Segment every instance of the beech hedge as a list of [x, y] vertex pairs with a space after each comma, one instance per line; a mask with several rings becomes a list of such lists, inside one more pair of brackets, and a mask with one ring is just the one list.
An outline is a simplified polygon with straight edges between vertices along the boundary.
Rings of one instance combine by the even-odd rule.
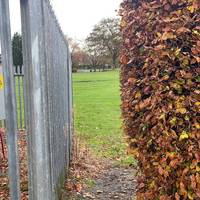
[[124, 0], [121, 4], [120, 12], [121, 18], [121, 30], [123, 38], [123, 44], [120, 57], [121, 63], [121, 90], [123, 127], [128, 139], [129, 147], [129, 152], [132, 153], [137, 160], [140, 168], [140, 174], [138, 181], [137, 200], [183, 200], [192, 199], [196, 200], [200, 199], [200, 0]]

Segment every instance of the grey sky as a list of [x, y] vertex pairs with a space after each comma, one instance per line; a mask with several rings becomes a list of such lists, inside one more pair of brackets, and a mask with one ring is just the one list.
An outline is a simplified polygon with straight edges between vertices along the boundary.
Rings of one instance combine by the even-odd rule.
[[[114, 17], [118, 14], [114, 11], [119, 8], [119, 4], [123, 1], [121, 0], [51, 0], [56, 14], [64, 33], [70, 37], [78, 39], [84, 39], [90, 32], [95, 24], [99, 22], [102, 18], [109, 17]], [[19, 4], [19, 0], [9, 0], [10, 2], [11, 23], [12, 29], [12, 33], [20, 30], [20, 19]]]

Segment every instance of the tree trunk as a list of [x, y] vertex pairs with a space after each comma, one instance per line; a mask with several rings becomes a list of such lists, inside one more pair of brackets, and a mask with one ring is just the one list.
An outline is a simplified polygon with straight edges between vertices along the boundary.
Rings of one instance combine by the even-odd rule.
[[113, 55], [112, 60], [113, 69], [116, 69], [117, 68], [116, 63], [117, 58], [118, 57], [114, 56]]

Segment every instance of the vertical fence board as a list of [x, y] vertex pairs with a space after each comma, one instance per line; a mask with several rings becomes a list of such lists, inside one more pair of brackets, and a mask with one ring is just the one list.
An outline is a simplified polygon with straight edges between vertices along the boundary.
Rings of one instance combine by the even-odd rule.
[[65, 176], [66, 168], [69, 164], [70, 155], [72, 142], [71, 143], [72, 133], [72, 97], [68, 95], [72, 95], [71, 80], [71, 66], [70, 55], [68, 45], [57, 21], [54, 13], [48, 0], [21, 0], [22, 38], [23, 36], [24, 68], [25, 77], [24, 81], [25, 85], [25, 110], [26, 126], [28, 135], [29, 167], [29, 199], [34, 200], [53, 200], [59, 198], [59, 192], [62, 186]]
[[[49, 0], [20, 0], [21, 4], [21, 17], [22, 25], [24, 73], [21, 71], [22, 67], [16, 67], [15, 74], [13, 69], [12, 56], [9, 8], [9, 1], [4, 0], [0, 0], [0, 27], [4, 77], [6, 85], [5, 91], [6, 103], [6, 120], [8, 152], [9, 168], [9, 175], [11, 198], [13, 200], [20, 200], [19, 161], [17, 143], [17, 128], [22, 129], [25, 124], [28, 138], [29, 194], [29, 200], [50, 200], [59, 199], [59, 193], [64, 181], [66, 169], [69, 165], [71, 151], [72, 147], [73, 127], [72, 94], [72, 78], [71, 59], [68, 45], [55, 16], [51, 6]], [[5, 125], [1, 121], [1, 126]]]
[[29, 169], [31, 170], [31, 174], [29, 180], [30, 184], [29, 185], [31, 189], [29, 193], [31, 198], [35, 200], [50, 200], [55, 198], [52, 196], [51, 183], [50, 169], [49, 162], [50, 164], [49, 151], [49, 140], [47, 122], [47, 106], [48, 102], [46, 94], [46, 69], [44, 44], [43, 15], [43, 2], [39, 0], [31, 0], [27, 1], [21, 1], [22, 11], [23, 12], [22, 17], [23, 19], [23, 16], [27, 17], [26, 21], [22, 19], [22, 27], [26, 33], [24, 38], [23, 36], [24, 45], [25, 49], [30, 55], [25, 54], [24, 65], [25, 69], [25, 76], [29, 77], [29, 80], [25, 79], [25, 85], [27, 85], [26, 96], [26, 100], [28, 100], [26, 110], [26, 114], [28, 115], [29, 121], [27, 125], [28, 129], [28, 135], [32, 136], [27, 138], [31, 141], [28, 142], [29, 155], [32, 157], [29, 157]]
[[[24, 98], [25, 116], [25, 120], [27, 136], [28, 140], [27, 139], [28, 147], [28, 156], [29, 158], [33, 158], [34, 152], [33, 145], [33, 136], [30, 131], [31, 130], [33, 125], [31, 119], [32, 108], [30, 103], [27, 103], [31, 101], [31, 97], [30, 95], [26, 95], [31, 89], [31, 84], [25, 84], [28, 83], [30, 79], [31, 81], [31, 72], [28, 68], [30, 63], [31, 57], [31, 43], [29, 39], [30, 35], [30, 29], [29, 22], [30, 20], [28, 2], [27, 0], [20, 0], [21, 17], [22, 33], [23, 41], [22, 39], [23, 47], [23, 51], [24, 71]], [[34, 169], [33, 162], [28, 162], [28, 182], [29, 198], [30, 200], [34, 199], [34, 188], [33, 184], [34, 176]]]
[[6, 119], [7, 140], [8, 152], [9, 175], [10, 191], [10, 195], [12, 200], [20, 200], [20, 194], [19, 171], [18, 151], [17, 144], [17, 119], [16, 108], [15, 95], [13, 70], [12, 55], [11, 41], [10, 22], [9, 5], [9, 1], [5, 0], [0, 0], [0, 27], [1, 43], [3, 71], [4, 75], [5, 87], [5, 97]]
[[[73, 118], [74, 120], [73, 104], [73, 92], [72, 90], [73, 86], [72, 82], [73, 84], [72, 77], [72, 67], [67, 68], [69, 69], [68, 73], [69, 77], [68, 76], [69, 82], [69, 94], [68, 92], [69, 103], [68, 105], [69, 109], [68, 113], [69, 119], [69, 128], [70, 140], [70, 144], [74, 143], [73, 142], [73, 137], [74, 127], [74, 123]], [[70, 54], [69, 47], [68, 49], [68, 66], [72, 66], [71, 56]], [[69, 160], [71, 159], [70, 155], [72, 154], [72, 145], [69, 145]]]

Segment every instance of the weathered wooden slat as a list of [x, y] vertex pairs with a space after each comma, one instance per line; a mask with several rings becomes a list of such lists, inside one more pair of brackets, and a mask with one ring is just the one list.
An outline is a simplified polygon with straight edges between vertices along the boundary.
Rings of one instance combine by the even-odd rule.
[[29, 164], [29, 199], [34, 200], [51, 200], [58, 199], [61, 187], [62, 187], [66, 170], [69, 164], [72, 142], [72, 121], [72, 105], [71, 60], [68, 45], [55, 16], [55, 15], [48, 0], [21, 0], [22, 24], [23, 48], [24, 55], [25, 97], [26, 123], [28, 138]]
[[7, 139], [8, 153], [9, 175], [10, 191], [10, 195], [12, 200], [20, 200], [20, 193], [19, 170], [19, 163], [17, 143], [17, 120], [16, 107], [15, 96], [13, 64], [12, 53], [11, 38], [10, 23], [9, 4], [9, 0], [0, 0], [0, 28], [1, 42], [2, 60], [3, 70], [5, 85], [5, 99], [6, 121]]

